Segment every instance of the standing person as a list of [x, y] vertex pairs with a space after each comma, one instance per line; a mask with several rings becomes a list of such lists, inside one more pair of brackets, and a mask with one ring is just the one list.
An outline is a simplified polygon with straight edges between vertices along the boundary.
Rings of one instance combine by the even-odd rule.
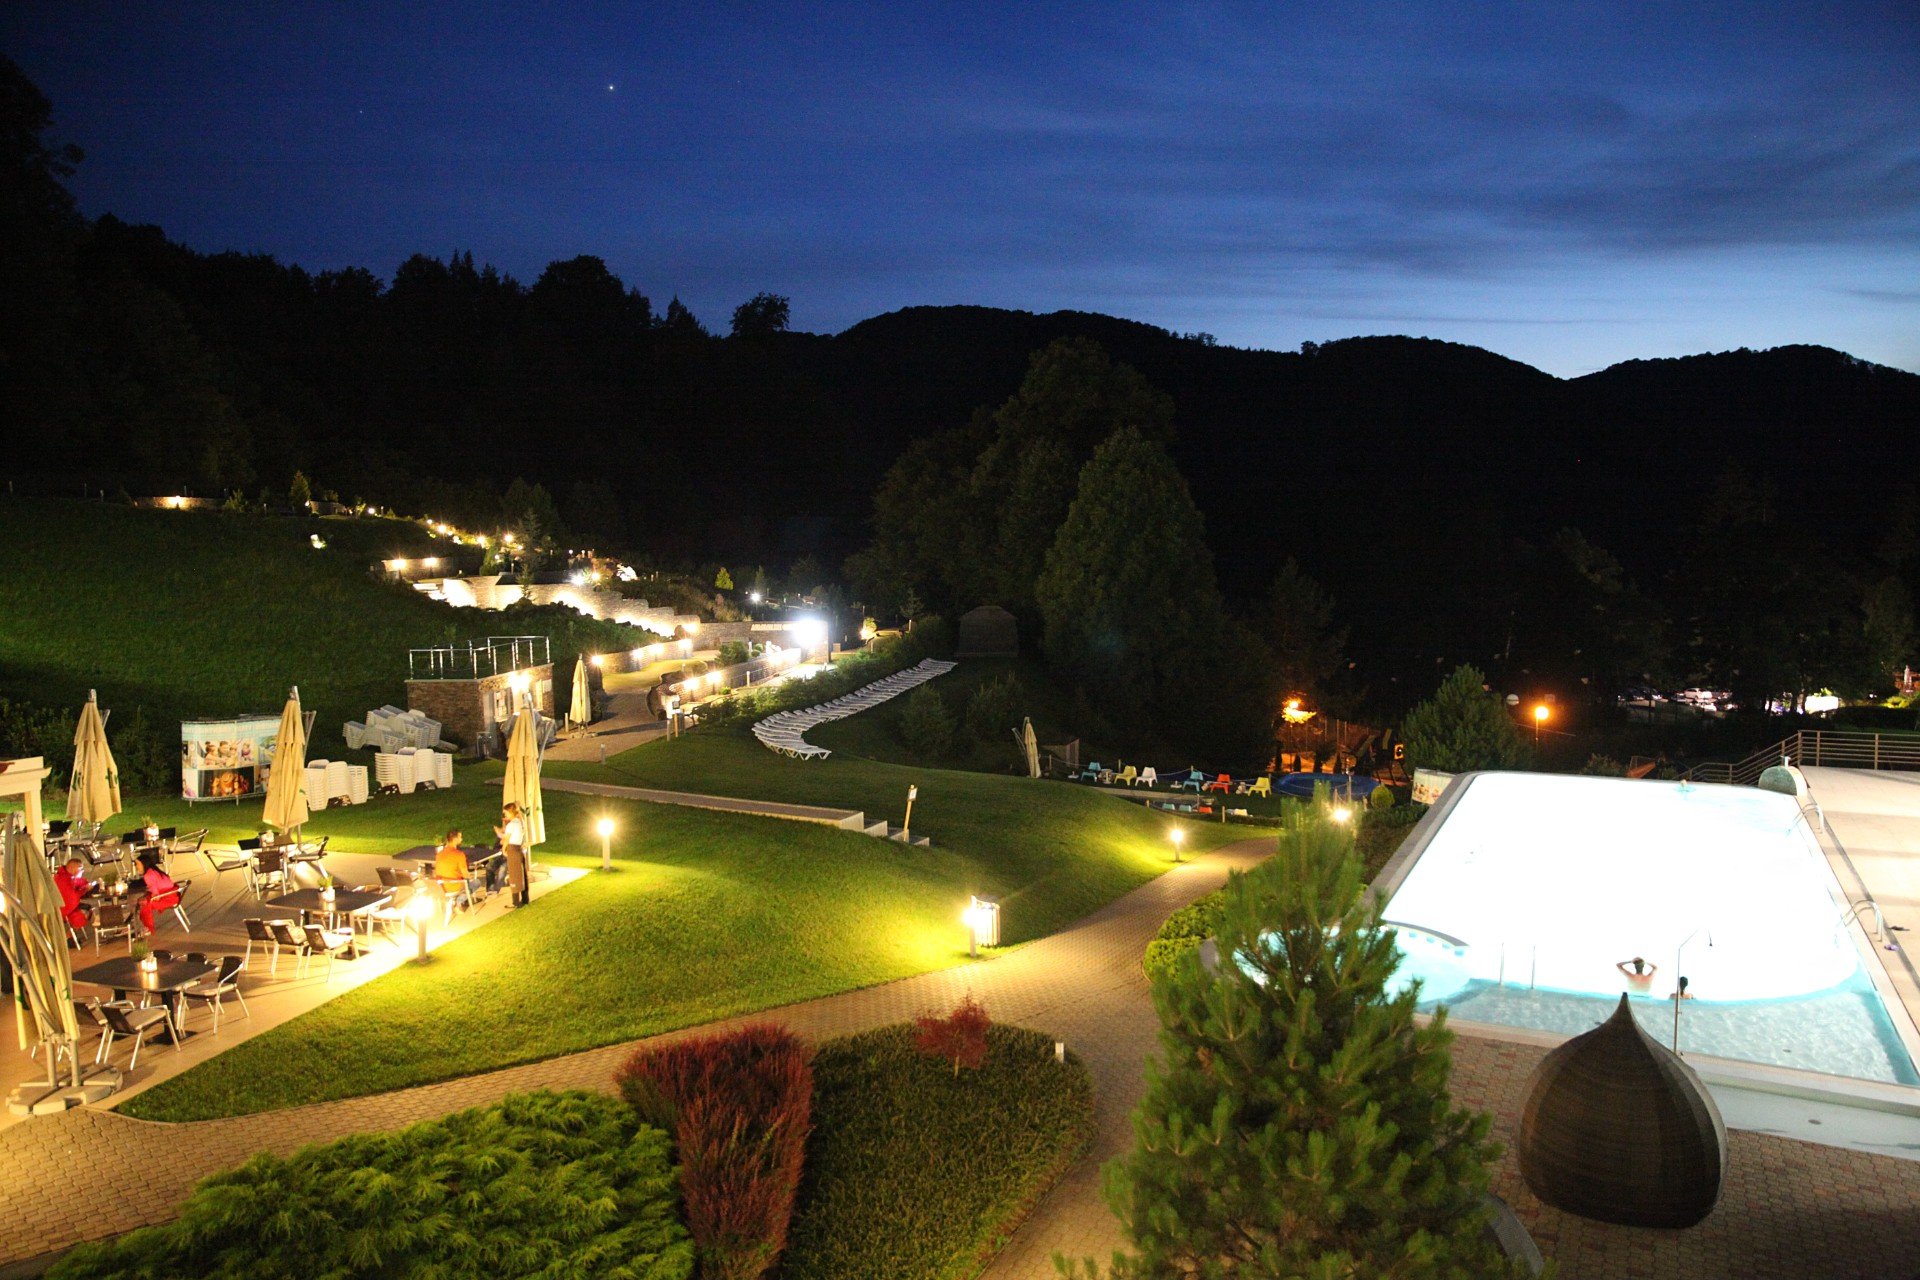
[[495, 828], [506, 864], [508, 877], [512, 892], [512, 903], [514, 907], [526, 906], [529, 901], [528, 887], [530, 878], [525, 841], [525, 826], [520, 805], [516, 802], [508, 802], [503, 809], [503, 824]]

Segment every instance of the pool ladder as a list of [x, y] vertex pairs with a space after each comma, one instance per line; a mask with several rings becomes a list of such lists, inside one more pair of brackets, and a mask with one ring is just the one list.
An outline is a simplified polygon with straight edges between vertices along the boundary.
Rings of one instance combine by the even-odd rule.
[[[1536, 990], [1537, 968], [1537, 942], [1529, 945], [1529, 979], [1527, 985], [1529, 991]], [[1503, 988], [1506, 984], [1507, 942], [1503, 939], [1500, 945], [1497, 985]]]
[[1876, 921], [1876, 931], [1880, 945], [1886, 950], [1897, 950], [1897, 946], [1891, 941], [1882, 910], [1873, 898], [1861, 898], [1850, 902], [1846, 911], [1843, 915], [1840, 924], [1850, 924], [1856, 921], [1861, 910], [1870, 908]]

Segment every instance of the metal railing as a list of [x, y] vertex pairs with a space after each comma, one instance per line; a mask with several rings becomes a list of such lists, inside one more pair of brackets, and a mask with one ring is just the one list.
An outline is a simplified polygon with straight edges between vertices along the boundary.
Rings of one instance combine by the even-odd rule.
[[409, 678], [416, 680], [475, 680], [551, 663], [550, 641], [548, 636], [521, 635], [517, 636], [490, 636], [483, 640], [408, 650]]
[[1920, 771], [1920, 735], [1817, 730], [1798, 732], [1735, 763], [1709, 762], [1692, 767], [1684, 776], [1687, 780], [1752, 786], [1765, 769], [1781, 764], [1878, 770]]

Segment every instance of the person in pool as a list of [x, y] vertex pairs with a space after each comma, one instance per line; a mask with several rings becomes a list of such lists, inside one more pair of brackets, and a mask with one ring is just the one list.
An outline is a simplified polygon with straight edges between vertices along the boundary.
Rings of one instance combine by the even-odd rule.
[[1638, 955], [1629, 960], [1618, 962], [1616, 966], [1619, 972], [1625, 976], [1630, 991], [1643, 994], [1649, 993], [1654, 975], [1658, 967]]

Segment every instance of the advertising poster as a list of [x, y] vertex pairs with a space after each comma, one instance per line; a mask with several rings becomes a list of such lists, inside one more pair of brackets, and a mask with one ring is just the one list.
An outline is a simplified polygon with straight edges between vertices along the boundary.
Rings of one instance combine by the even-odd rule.
[[182, 794], [187, 801], [216, 800], [237, 800], [264, 794], [269, 776], [278, 729], [278, 716], [250, 716], [224, 720], [183, 722], [181, 750]]

